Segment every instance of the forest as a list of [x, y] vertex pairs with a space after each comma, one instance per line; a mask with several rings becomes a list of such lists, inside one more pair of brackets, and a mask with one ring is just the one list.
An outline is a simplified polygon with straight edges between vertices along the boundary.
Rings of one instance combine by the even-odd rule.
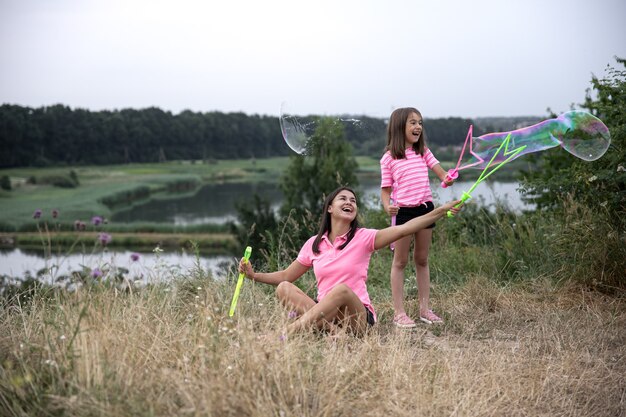
[[[0, 168], [89, 165], [159, 162], [174, 160], [200, 160], [207, 162], [224, 159], [264, 158], [289, 155], [293, 152], [284, 143], [278, 117], [237, 113], [183, 111], [177, 114], [157, 108], [93, 111], [78, 108], [74, 109], [62, 104], [34, 108], [4, 103], [0, 108]], [[384, 119], [353, 115], [337, 116], [336, 120], [355, 120], [359, 122], [344, 125], [345, 138], [351, 145], [355, 155], [380, 156], [384, 147], [386, 123]], [[457, 117], [426, 119], [425, 123], [429, 144], [435, 146], [460, 145], [464, 139], [470, 124], [474, 124], [474, 120]], [[496, 128], [492, 125], [474, 126], [474, 136]]]

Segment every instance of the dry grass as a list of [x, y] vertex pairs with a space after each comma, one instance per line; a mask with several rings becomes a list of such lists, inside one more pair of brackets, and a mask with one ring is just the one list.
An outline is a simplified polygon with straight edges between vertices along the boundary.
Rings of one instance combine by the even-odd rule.
[[[42, 296], [24, 306], [3, 306], [0, 312], [0, 415], [116, 416], [120, 415], [293, 416], [469, 416], [507, 415], [558, 416], [614, 416], [626, 414], [626, 311], [623, 297], [608, 296], [571, 287], [556, 287], [540, 280], [524, 286], [501, 288], [480, 277], [473, 277], [462, 287], [435, 294], [434, 304], [446, 315], [446, 325], [436, 329], [420, 326], [414, 332], [396, 331], [388, 321], [392, 311], [386, 299], [377, 303], [382, 320], [362, 340], [346, 335], [335, 340], [316, 334], [298, 335], [281, 342], [279, 334], [287, 319], [271, 294], [247, 282], [234, 320], [227, 317], [232, 285], [197, 279], [166, 287], [150, 288], [128, 294], [105, 288], [82, 289], [74, 294], [62, 293], [47, 299]], [[411, 314], [417, 307], [409, 303]]]

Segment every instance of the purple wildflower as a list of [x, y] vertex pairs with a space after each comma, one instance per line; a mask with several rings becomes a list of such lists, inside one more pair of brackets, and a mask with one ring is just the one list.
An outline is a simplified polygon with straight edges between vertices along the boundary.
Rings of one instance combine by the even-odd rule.
[[294, 310], [291, 310], [288, 314], [288, 318], [291, 319], [293, 319], [297, 317], [298, 316], [298, 312]]
[[98, 239], [100, 243], [104, 246], [111, 242], [112, 238], [110, 234], [106, 233], [101, 233], [98, 235]]
[[40, 209], [36, 209], [33, 214], [33, 218], [35, 219], [39, 219], [40, 218], [42, 214], [42, 210]]
[[57, 218], [59, 214], [59, 211], [57, 209], [53, 209], [52, 212], [52, 216], [53, 218]]
[[94, 268], [91, 272], [91, 276], [94, 278], [99, 278], [103, 276], [103, 272], [98, 268]]
[[94, 216], [93, 218], [92, 216], [91, 222], [93, 225], [98, 226], [103, 223], [103, 218], [100, 216]]
[[132, 253], [131, 256], [130, 255], [132, 261], [135, 262], [139, 260], [140, 256], [138, 253]]
[[77, 220], [74, 222], [74, 226], [75, 230], [79, 231], [83, 231], [86, 230], [86, 224], [83, 222], [79, 220]]

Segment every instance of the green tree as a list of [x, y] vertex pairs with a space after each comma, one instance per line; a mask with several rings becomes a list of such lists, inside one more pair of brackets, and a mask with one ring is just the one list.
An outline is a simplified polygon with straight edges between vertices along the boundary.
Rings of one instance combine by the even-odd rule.
[[[562, 208], [567, 196], [573, 197], [577, 202], [586, 206], [595, 211], [607, 211], [618, 222], [625, 218], [626, 202], [626, 71], [608, 67], [608, 77], [600, 79], [594, 76], [591, 81], [597, 97], [588, 89], [583, 107], [599, 118], [608, 126], [611, 136], [611, 145], [605, 155], [593, 162], [583, 161], [558, 148], [537, 156], [541, 158], [541, 169], [533, 172], [525, 172], [523, 181], [524, 189], [530, 201], [536, 203], [539, 209], [549, 208], [554, 209]], [[626, 67], [626, 60], [617, 58], [618, 63]]]
[[0, 177], [0, 187], [1, 189], [9, 191], [13, 189], [12, 188], [10, 177], [6, 175], [2, 175], [4, 176]]
[[342, 125], [331, 118], [320, 118], [318, 125], [307, 146], [306, 156], [297, 155], [291, 157], [290, 163], [281, 180], [281, 186], [284, 196], [284, 203], [280, 211], [284, 215], [294, 211], [300, 213], [308, 211], [318, 216], [323, 204], [324, 196], [340, 186], [358, 187], [358, 181], [356, 175], [357, 164], [352, 154], [352, 146], [346, 142]]
[[539, 171], [525, 174], [523, 185], [526, 192], [550, 220], [550, 226], [554, 228], [551, 249], [554, 253], [554, 257], [560, 259], [562, 267], [556, 274], [558, 279], [579, 280], [603, 290], [613, 291], [626, 285], [623, 276], [626, 264], [626, 59], [615, 58], [624, 69], [607, 68], [607, 77], [602, 78], [592, 77], [592, 84], [595, 94], [588, 89], [583, 107], [598, 117], [608, 126], [611, 136], [611, 144], [605, 155], [593, 162], [585, 162], [557, 149], [543, 155]]

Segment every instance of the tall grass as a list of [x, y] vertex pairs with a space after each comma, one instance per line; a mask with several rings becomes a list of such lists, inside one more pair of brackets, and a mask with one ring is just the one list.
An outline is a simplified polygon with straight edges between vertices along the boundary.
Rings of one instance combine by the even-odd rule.
[[[572, 202], [566, 212], [516, 215], [499, 208], [492, 214], [469, 204], [460, 216], [437, 223], [430, 261], [432, 278], [431, 303], [446, 321], [442, 327], [419, 326], [415, 331], [396, 331], [391, 322], [393, 310], [389, 288], [391, 252], [385, 248], [372, 255], [368, 286], [380, 320], [362, 339], [346, 334], [334, 339], [314, 332], [281, 338], [288, 321], [287, 314], [277, 303], [271, 287], [246, 281], [234, 318], [227, 317], [236, 275], [233, 270], [223, 279], [215, 279], [199, 267], [168, 282], [137, 287], [130, 283], [91, 283], [69, 291], [43, 286], [7, 293], [0, 299], [0, 415], [86, 415], [333, 416], [415, 416], [486, 415], [613, 416], [626, 414], [626, 300], [623, 289], [624, 231], [604, 230], [602, 214], [590, 213]], [[268, 251], [255, 250], [255, 267], [260, 270], [289, 265], [293, 249], [283, 245], [287, 235], [297, 236], [297, 224], [289, 223], [268, 243]], [[407, 271], [407, 312], [415, 317], [418, 310], [414, 271]], [[314, 278], [308, 273], [300, 282], [301, 288], [314, 296]], [[369, 228], [386, 220], [378, 213], [363, 213]]]
[[613, 298], [574, 287], [556, 287], [546, 279], [527, 286], [500, 287], [481, 275], [467, 279], [465, 284], [435, 294], [436, 302], [447, 315], [446, 325], [435, 330], [423, 326], [412, 332], [395, 331], [381, 306], [383, 319], [360, 340], [347, 334], [334, 340], [314, 333], [279, 338], [287, 317], [266, 287], [247, 282], [234, 319], [227, 316], [233, 281], [214, 281], [198, 270], [189, 277], [164, 285], [123, 291], [106, 285], [84, 287], [75, 292], [39, 292], [26, 304], [17, 299], [5, 301], [0, 312], [3, 331], [0, 337], [0, 414], [9, 416], [28, 415], [111, 415], [355, 416], [522, 415], [621, 415], [626, 411], [625, 306], [623, 298]]

